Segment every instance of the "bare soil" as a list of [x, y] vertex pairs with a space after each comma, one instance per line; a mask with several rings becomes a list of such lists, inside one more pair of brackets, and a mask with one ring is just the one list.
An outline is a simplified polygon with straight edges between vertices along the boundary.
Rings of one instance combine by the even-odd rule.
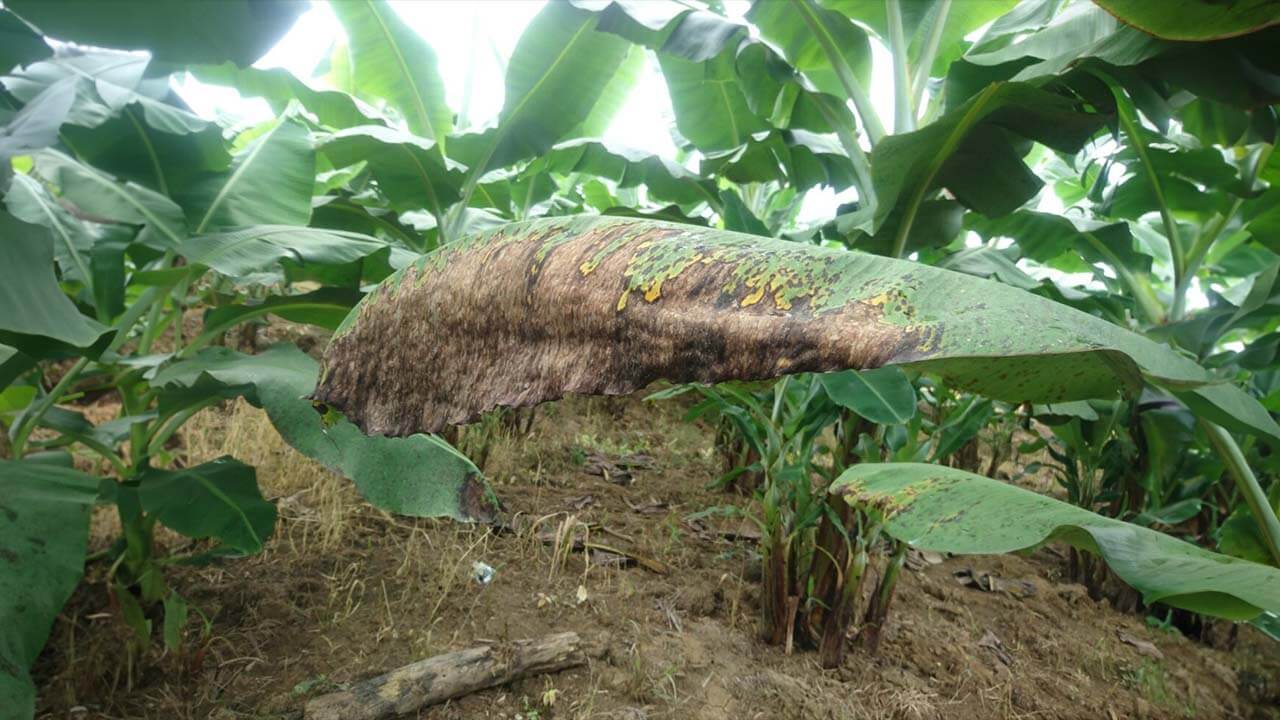
[[[708, 427], [682, 422], [678, 403], [648, 404], [635, 397], [567, 400], [539, 408], [527, 434], [507, 431], [490, 446], [485, 469], [508, 510], [508, 530], [390, 516], [360, 501], [352, 487], [283, 446], [261, 413], [242, 403], [207, 411], [189, 427], [180, 450], [191, 463], [228, 453], [257, 466], [265, 494], [276, 501], [281, 515], [274, 538], [261, 556], [204, 566], [173, 566], [170, 582], [193, 606], [182, 653], [162, 653], [158, 626], [151, 651], [130, 674], [123, 627], [97, 564], [65, 610], [35, 671], [41, 687], [39, 716], [49, 718], [296, 718], [313, 695], [450, 649], [569, 630], [607, 641], [607, 656], [583, 668], [525, 680], [420, 712], [422, 718], [618, 719], [701, 718], [1280, 718], [1280, 648], [1249, 627], [1240, 627], [1230, 652], [1148, 626], [1141, 615], [1122, 613], [1062, 580], [1065, 551], [1049, 546], [1028, 556], [968, 557], [913, 556], [899, 589], [878, 656], [853, 647], [842, 670], [821, 671], [813, 653], [766, 646], [757, 639], [759, 562], [749, 527], [713, 514], [691, 520], [690, 514], [746, 500], [705, 486], [721, 472]], [[574, 552], [570, 538], [604, 544], [642, 560], [621, 566], [616, 555]], [[95, 516], [94, 550], [105, 548], [117, 532], [112, 515]], [[489, 585], [472, 579], [476, 561], [496, 571]], [[189, 541], [165, 535], [166, 551], [189, 552]]]

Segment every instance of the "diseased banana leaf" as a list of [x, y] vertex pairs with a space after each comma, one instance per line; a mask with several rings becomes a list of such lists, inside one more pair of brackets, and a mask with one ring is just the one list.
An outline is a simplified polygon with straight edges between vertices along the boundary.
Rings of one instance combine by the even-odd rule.
[[[905, 261], [730, 232], [654, 221], [593, 216], [545, 219], [507, 225], [437, 250], [388, 278], [353, 310], [328, 347], [315, 399], [339, 410], [369, 434], [406, 435], [470, 421], [492, 407], [530, 405], [572, 394], [629, 394], [657, 379], [710, 383], [734, 379], [765, 379], [789, 373], [877, 368], [891, 363], [940, 374], [952, 385], [1007, 401], [1058, 402], [1138, 391], [1146, 380], [1181, 390], [1206, 387], [1214, 380], [1204, 369], [1165, 346], [1078, 311], [1003, 284]], [[1236, 414], [1236, 427], [1280, 438], [1280, 429], [1259, 406], [1257, 414]], [[1232, 385], [1218, 385], [1211, 397], [1258, 405]]]
[[885, 532], [920, 549], [963, 554], [997, 554], [1029, 549], [1050, 541], [1060, 541], [1101, 556], [1120, 578], [1142, 593], [1146, 603], [1158, 602], [1210, 615], [1242, 621], [1280, 608], [1280, 570], [1252, 562], [1217, 554], [1157, 531], [1105, 517], [1067, 503], [996, 480], [937, 465], [910, 463], [859, 464], [844, 472], [830, 490], [856, 506], [878, 510], [885, 516]]

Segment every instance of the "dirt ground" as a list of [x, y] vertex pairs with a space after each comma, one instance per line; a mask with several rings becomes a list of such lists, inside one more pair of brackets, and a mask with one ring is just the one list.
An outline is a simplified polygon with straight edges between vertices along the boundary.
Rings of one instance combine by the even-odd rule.
[[[705, 486], [720, 473], [709, 427], [681, 422], [683, 407], [631, 398], [568, 399], [539, 408], [527, 434], [507, 433], [492, 445], [485, 467], [508, 511], [508, 531], [388, 515], [360, 501], [352, 487], [283, 446], [262, 414], [243, 403], [207, 411], [186, 431], [186, 452], [193, 463], [227, 453], [257, 466], [264, 491], [280, 508], [277, 532], [261, 556], [202, 567], [173, 566], [170, 581], [195, 609], [185, 631], [186, 651], [164, 654], [157, 639], [138, 676], [128, 674], [124, 631], [96, 563], [63, 614], [36, 669], [42, 718], [298, 718], [307, 698], [438, 653], [486, 642], [529, 638], [569, 629], [606, 643], [606, 655], [581, 668], [529, 679], [421, 711], [422, 718], [619, 719], [850, 718], [1280, 718], [1280, 646], [1241, 626], [1233, 651], [1217, 650], [1090, 599], [1082, 586], [1060, 582], [1065, 553], [1052, 545], [1025, 557], [911, 557], [878, 656], [852, 648], [843, 669], [824, 672], [811, 652], [786, 653], [756, 640], [758, 556], [742, 522], [689, 515], [745, 500]], [[612, 546], [646, 562], [622, 567], [608, 554], [585, 555], [555, 540], [572, 536]], [[111, 514], [95, 517], [94, 551], [115, 537]], [[640, 455], [628, 484], [618, 484], [619, 459]], [[472, 579], [475, 561], [496, 570], [487, 586]], [[167, 550], [182, 551], [187, 541], [166, 535]], [[962, 583], [975, 576], [996, 582]]]

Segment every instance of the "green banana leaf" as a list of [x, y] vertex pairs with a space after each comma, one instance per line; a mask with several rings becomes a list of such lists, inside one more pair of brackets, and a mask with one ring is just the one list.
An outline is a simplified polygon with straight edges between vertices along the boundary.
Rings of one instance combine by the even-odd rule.
[[299, 120], [286, 116], [277, 121], [232, 158], [227, 172], [209, 174], [194, 183], [176, 198], [186, 211], [194, 234], [258, 224], [307, 225], [311, 212], [311, 195], [315, 180], [315, 155], [309, 130]]
[[46, 641], [54, 620], [82, 577], [90, 511], [98, 496], [99, 479], [68, 468], [29, 461], [0, 460], [0, 571], [0, 647], [0, 705], [6, 718], [31, 718], [34, 712], [35, 689], [27, 672]]
[[[54, 270], [54, 242], [47, 228], [26, 223], [0, 210], [0, 307], [7, 309], [0, 316], [0, 336], [10, 333], [42, 336], [79, 347], [91, 346], [108, 329], [82, 315], [59, 286]], [[15, 339], [6, 341], [22, 349], [23, 343]]]
[[453, 114], [446, 103], [444, 83], [439, 73], [437, 55], [425, 40], [401, 20], [390, 4], [381, 0], [350, 0], [330, 5], [346, 30], [356, 90], [361, 96], [384, 100], [398, 111], [414, 134], [433, 140], [443, 149], [447, 137], [452, 130]]
[[283, 439], [298, 451], [350, 479], [369, 502], [388, 511], [406, 515], [429, 517], [443, 516], [468, 521], [492, 519], [494, 507], [491, 494], [476, 466], [438, 437], [421, 435], [405, 438], [376, 438], [364, 436], [351, 423], [321, 414], [305, 396], [317, 382], [318, 364], [294, 345], [281, 344], [257, 355], [244, 355], [218, 346], [162, 368], [151, 383], [162, 390], [159, 409], [163, 415], [171, 415], [214, 397], [242, 396], [266, 412]]
[[243, 66], [255, 62], [284, 35], [308, 5], [301, 2], [256, 2], [252, 0], [222, 0], [215, 2], [200, 0], [168, 0], [160, 4], [149, 0], [121, 0], [105, 3], [94, 0], [63, 0], [53, 3], [42, 0], [10, 0], [5, 6], [53, 37], [94, 46], [146, 50], [158, 59], [174, 63], [218, 63], [229, 60]]
[[506, 166], [518, 160], [546, 152], [589, 116], [627, 56], [631, 45], [620, 37], [597, 30], [598, 15], [563, 3], [549, 3], [526, 27], [511, 56], [505, 80], [505, 101], [486, 161], [473, 168], [473, 173]]
[[1116, 575], [1143, 594], [1145, 603], [1159, 602], [1204, 614], [1244, 621], [1267, 611], [1280, 611], [1280, 570], [1212, 552], [1154, 530], [1108, 518], [1058, 500], [996, 480], [933, 464], [890, 463], [857, 465], [844, 472], [830, 490], [853, 505], [882, 512], [888, 534], [921, 549], [962, 554], [998, 554], [1029, 549], [1051, 541], [1060, 541], [1101, 556]]
[[1126, 24], [1131, 25], [1160, 38], [1185, 41], [1202, 41], [1239, 36], [1280, 24], [1280, 13], [1272, 0], [1244, 0], [1223, 4], [1198, 0], [1168, 0], [1156, 3], [1145, 0], [1093, 0], [1097, 4]]

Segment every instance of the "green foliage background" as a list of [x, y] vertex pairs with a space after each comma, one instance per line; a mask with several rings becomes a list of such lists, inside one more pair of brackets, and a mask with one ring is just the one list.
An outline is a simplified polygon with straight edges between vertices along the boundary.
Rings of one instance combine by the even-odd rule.
[[[1194, 383], [1144, 368], [1125, 393], [1051, 406], [1007, 403], [998, 382], [972, 386], [997, 400], [947, 387], [925, 366], [791, 379], [773, 387], [708, 390], [698, 412], [719, 419], [743, 453], [736, 475], [758, 469], [806, 478], [766, 521], [800, 531], [826, 511], [806, 486], [819, 431], [835, 422], [848, 430], [847, 462], [950, 461], [968, 444], [1034, 418], [1054, 432], [1023, 452], [1045, 449], [1077, 515], [1051, 509], [1095, 538], [1077, 545], [1115, 561], [1097, 528], [1130, 527], [1138, 559], [1206, 553], [1168, 535], [1239, 558], [1230, 585], [1182, 607], [1239, 618], [1273, 607], [1280, 540], [1276, 412], [1280, 410], [1280, 159], [1275, 159], [1280, 45], [1274, 6], [1249, 0], [1210, 14], [1198, 0], [1153, 4], [1126, 0], [781, 0], [755, 3], [742, 25], [713, 2], [551, 1], [529, 25], [508, 62], [504, 105], [495, 126], [469, 127], [446, 105], [436, 53], [381, 0], [346, 0], [333, 6], [348, 35], [319, 80], [251, 67], [305, 9], [300, 3], [7, 0], [0, 14], [0, 381], [0, 552], [0, 627], [0, 685], [0, 706], [31, 709], [35, 692], [26, 673], [84, 567], [88, 509], [97, 502], [117, 508], [125, 533], [108, 558], [114, 590], [140, 645], [149, 641], [151, 607], [185, 613], [185, 604], [166, 585], [151, 542], [156, 523], [208, 542], [200, 561], [257, 552], [270, 534], [275, 510], [258, 492], [253, 469], [230, 458], [180, 468], [168, 443], [194, 413], [234, 396], [263, 407], [288, 443], [353, 480], [367, 499], [394, 512], [469, 518], [456, 499], [480, 471], [439, 437], [369, 438], [301, 398], [316, 384], [316, 362], [289, 345], [248, 356], [224, 347], [227, 331], [273, 317], [333, 331], [367, 290], [423, 253], [509, 221], [587, 213], [652, 218], [899, 258], [948, 269], [957, 288], [976, 275], [1093, 315], [1098, 324], [1197, 376]], [[599, 139], [646, 61], [657, 61], [671, 94], [679, 162], [606, 145]], [[269, 102], [277, 117], [257, 127], [226, 128], [194, 115], [169, 88], [172, 75], [186, 73]], [[894, 118], [880, 118], [867, 97], [873, 42], [889, 48], [895, 87]], [[805, 191], [854, 188], [858, 199], [818, 225], [795, 222]], [[118, 396], [121, 416], [95, 426], [73, 404], [98, 392]], [[960, 546], [888, 518], [887, 535], [960, 552]], [[1115, 569], [1152, 599], [1177, 596], [1162, 577]], [[876, 470], [855, 479], [866, 488], [887, 488], [925, 470]], [[97, 479], [72, 469], [73, 453], [101, 458], [111, 474]], [[965, 490], [996, 504], [1012, 487], [974, 479]], [[1033, 533], [983, 552], [1039, 543], [1050, 535]], [[188, 337], [183, 319], [194, 312], [204, 322]], [[995, 533], [976, 513], [974, 534]], [[1050, 194], [1064, 211], [1044, 212]], [[1010, 334], [1045, 328], [1006, 325]]]

